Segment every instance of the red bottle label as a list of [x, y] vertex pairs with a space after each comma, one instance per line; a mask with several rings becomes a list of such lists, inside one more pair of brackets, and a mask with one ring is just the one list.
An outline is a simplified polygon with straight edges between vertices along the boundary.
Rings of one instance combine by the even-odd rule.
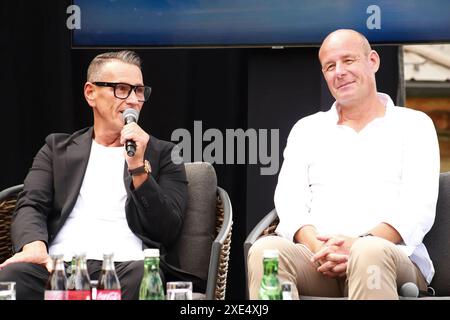
[[91, 300], [91, 291], [89, 290], [69, 290], [68, 293], [68, 300]]
[[46, 290], [44, 294], [44, 299], [47, 300], [67, 300], [67, 291], [63, 290]]
[[121, 290], [98, 290], [96, 296], [96, 300], [121, 300]]

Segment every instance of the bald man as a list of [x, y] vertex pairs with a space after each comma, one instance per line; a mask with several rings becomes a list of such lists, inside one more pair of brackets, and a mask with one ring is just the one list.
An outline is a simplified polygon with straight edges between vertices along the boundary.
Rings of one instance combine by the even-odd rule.
[[380, 58], [363, 35], [353, 30], [342, 29], [333, 32], [324, 39], [319, 51], [319, 58], [325, 80], [335, 100], [329, 111], [317, 113], [299, 120], [292, 129], [288, 138], [274, 199], [280, 222], [276, 230], [277, 235], [260, 238], [252, 247], [248, 255], [250, 299], [257, 299], [262, 275], [262, 256], [264, 249], [279, 249], [279, 280], [294, 282], [294, 297], [301, 295], [336, 297], [346, 296], [350, 299], [398, 299], [398, 287], [407, 282], [412, 282], [424, 291], [434, 275], [433, 264], [422, 241], [433, 225], [438, 192], [439, 170], [439, 148], [435, 128], [430, 118], [422, 112], [396, 106], [388, 95], [377, 92], [375, 75], [380, 65]]

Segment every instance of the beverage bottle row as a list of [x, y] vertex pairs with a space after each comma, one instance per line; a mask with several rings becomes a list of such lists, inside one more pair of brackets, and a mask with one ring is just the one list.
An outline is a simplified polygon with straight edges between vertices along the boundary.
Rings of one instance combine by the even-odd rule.
[[63, 255], [52, 255], [53, 264], [53, 268], [46, 285], [44, 296], [44, 300], [91, 300], [93, 290], [95, 289], [96, 293], [96, 300], [121, 300], [121, 287], [115, 270], [112, 253], [107, 253], [104, 256], [100, 277], [96, 288], [91, 288], [91, 283], [87, 267], [85, 254], [79, 254], [72, 259], [69, 278], [67, 278], [64, 265]]
[[[73, 257], [70, 268], [70, 276], [67, 278], [64, 266], [63, 255], [53, 255], [53, 270], [50, 275], [46, 287], [44, 297], [45, 300], [90, 300], [94, 298], [97, 300], [121, 300], [121, 288], [119, 280], [116, 273], [112, 253], [108, 253], [103, 256], [102, 270], [96, 288], [91, 288], [91, 282], [87, 268], [86, 258], [86, 254], [80, 254]], [[163, 287], [163, 283], [159, 273], [159, 266], [160, 258], [159, 249], [144, 249], [144, 272], [139, 291], [139, 300], [164, 300], [165, 296]], [[95, 298], [93, 295], [93, 290], [95, 293]]]

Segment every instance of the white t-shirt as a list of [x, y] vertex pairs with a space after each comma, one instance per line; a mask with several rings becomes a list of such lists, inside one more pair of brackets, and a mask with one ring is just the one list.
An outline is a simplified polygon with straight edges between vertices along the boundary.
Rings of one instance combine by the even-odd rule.
[[103, 253], [114, 252], [114, 261], [143, 260], [142, 242], [129, 228], [125, 213], [125, 206], [127, 195], [124, 183], [124, 164], [123, 147], [104, 147], [93, 140], [87, 168], [77, 201], [73, 209], [62, 228], [55, 238], [49, 249], [50, 254], [63, 252], [65, 261], [70, 261], [74, 253], [85, 252], [87, 259], [103, 260]]
[[277, 233], [291, 240], [298, 229], [307, 224], [314, 225], [320, 234], [339, 234], [356, 237], [367, 232], [380, 223], [384, 222], [394, 227], [400, 234], [405, 242], [400, 247], [418, 266], [429, 283], [434, 275], [434, 268], [427, 251], [422, 242], [424, 236], [430, 229], [434, 221], [439, 181], [439, 148], [436, 132], [432, 121], [426, 114], [410, 109], [395, 106], [388, 95], [378, 94], [380, 99], [386, 107], [385, 115], [372, 121], [358, 133], [346, 125], [338, 125], [338, 116], [335, 103], [328, 112], [320, 112], [302, 119], [296, 123], [289, 135], [275, 193], [275, 207], [280, 218]]

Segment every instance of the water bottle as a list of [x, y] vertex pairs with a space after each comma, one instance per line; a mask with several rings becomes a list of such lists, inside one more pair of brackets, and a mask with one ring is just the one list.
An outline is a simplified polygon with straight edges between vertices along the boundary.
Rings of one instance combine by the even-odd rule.
[[144, 274], [141, 282], [139, 294], [139, 300], [165, 300], [163, 285], [159, 272], [159, 249], [144, 249]]
[[269, 249], [271, 250], [264, 250], [263, 257], [263, 264], [264, 272], [259, 292], [259, 300], [282, 300], [281, 285], [278, 276], [278, 250]]

